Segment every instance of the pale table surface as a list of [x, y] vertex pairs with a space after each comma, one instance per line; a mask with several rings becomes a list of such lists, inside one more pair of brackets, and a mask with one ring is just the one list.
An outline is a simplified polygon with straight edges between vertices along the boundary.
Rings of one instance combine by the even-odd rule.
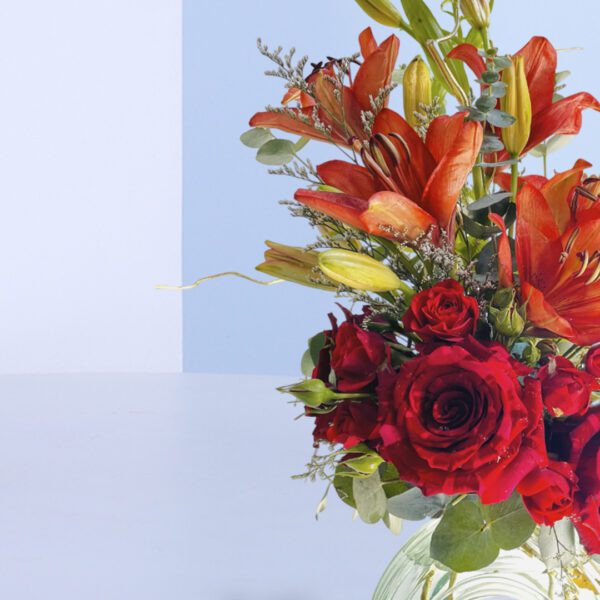
[[300, 410], [272, 388], [290, 379], [250, 376], [168, 375], [26, 375], [0, 377], [0, 599], [15, 600], [368, 600], [383, 570], [407, 536], [406, 529], [400, 538], [392, 536], [383, 525], [369, 526], [352, 519], [352, 511], [332, 494], [326, 511], [317, 523], [313, 515], [324, 489], [323, 484], [294, 481], [289, 476], [302, 470], [311, 453], [310, 422], [293, 420]]

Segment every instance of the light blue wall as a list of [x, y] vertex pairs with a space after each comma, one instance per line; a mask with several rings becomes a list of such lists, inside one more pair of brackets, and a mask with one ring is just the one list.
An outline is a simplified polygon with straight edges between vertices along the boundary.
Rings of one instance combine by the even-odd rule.
[[[187, 283], [202, 275], [231, 270], [252, 274], [254, 266], [261, 261], [265, 238], [292, 244], [311, 241], [311, 230], [304, 221], [292, 219], [276, 201], [293, 196], [295, 181], [267, 175], [265, 168], [254, 161], [252, 152], [237, 141], [253, 112], [280, 100], [283, 89], [280, 81], [261, 76], [269, 63], [254, 49], [257, 35], [271, 45], [297, 46], [299, 54], [307, 54], [316, 61], [327, 55], [346, 55], [357, 50], [356, 36], [366, 26], [372, 24], [352, 0], [308, 0], [296, 3], [271, 0], [215, 2], [184, 0], [184, 278]], [[280, 374], [296, 374], [306, 338], [327, 324], [326, 314], [335, 307], [333, 295], [289, 284], [264, 287], [233, 279], [214, 281], [184, 295], [184, 367], [185, 371]], [[568, 3], [557, 0], [497, 0], [491, 36], [505, 54], [518, 49], [533, 35], [547, 35], [557, 48], [585, 47], [581, 51], [560, 52], [558, 68], [571, 70], [567, 92], [586, 90], [600, 96], [600, 80], [596, 61], [600, 53], [600, 37], [597, 26], [599, 7], [595, 0], [573, 0]], [[596, 149], [600, 128], [600, 114], [584, 114], [584, 131], [574, 143], [550, 159], [550, 168], [567, 168], [579, 156], [600, 162]], [[408, 62], [418, 52], [412, 40], [401, 34], [400, 62]], [[305, 149], [309, 156], [322, 159], [334, 155], [334, 149], [319, 148], [315, 142]], [[391, 32], [386, 28], [373, 26], [379, 40]]]

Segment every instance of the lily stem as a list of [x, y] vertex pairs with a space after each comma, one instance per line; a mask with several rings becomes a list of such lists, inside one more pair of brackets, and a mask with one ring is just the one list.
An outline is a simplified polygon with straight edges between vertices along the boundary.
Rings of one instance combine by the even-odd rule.
[[[514, 161], [511, 165], [511, 202], [516, 203], [518, 188], [518, 164], [516, 155], [511, 157]], [[514, 222], [510, 228], [510, 235], [514, 237]]]

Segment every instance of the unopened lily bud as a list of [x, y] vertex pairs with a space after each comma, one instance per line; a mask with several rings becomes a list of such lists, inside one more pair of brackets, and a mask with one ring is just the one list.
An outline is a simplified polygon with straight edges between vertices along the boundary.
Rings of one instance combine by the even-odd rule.
[[428, 66], [418, 55], [408, 66], [404, 72], [403, 81], [403, 90], [404, 112], [406, 121], [414, 128], [422, 124], [415, 113], [419, 113], [425, 116], [425, 113], [422, 107], [432, 105], [431, 77]]
[[513, 56], [511, 67], [504, 69], [502, 81], [507, 85], [506, 95], [501, 100], [501, 109], [516, 118], [516, 123], [502, 129], [502, 140], [507, 151], [514, 157], [520, 156], [526, 146], [530, 136], [532, 116], [531, 100], [526, 77], [523, 56]]
[[460, 5], [463, 16], [464, 16], [469, 24], [476, 29], [484, 29], [488, 27], [490, 23], [490, 8], [488, 0], [460, 0]]
[[403, 18], [390, 0], [356, 0], [357, 3], [363, 10], [366, 13], [377, 22], [384, 25], [396, 28], [399, 28], [403, 22]]
[[318, 252], [305, 250], [305, 249], [267, 241], [266, 243], [269, 248], [265, 253], [265, 261], [256, 267], [256, 270], [284, 280], [311, 287], [331, 290], [337, 287], [334, 283], [319, 275], [317, 271], [318, 263]]
[[497, 292], [492, 300], [489, 310], [490, 321], [494, 327], [496, 331], [502, 335], [513, 338], [518, 337], [522, 332], [525, 326], [525, 316], [523, 308], [518, 306], [515, 300], [515, 294], [514, 289], [502, 289]]
[[334, 249], [319, 253], [318, 262], [321, 271], [330, 279], [346, 286], [359, 290], [377, 292], [382, 292], [396, 290], [401, 288], [405, 285], [389, 267], [367, 255], [340, 249]]

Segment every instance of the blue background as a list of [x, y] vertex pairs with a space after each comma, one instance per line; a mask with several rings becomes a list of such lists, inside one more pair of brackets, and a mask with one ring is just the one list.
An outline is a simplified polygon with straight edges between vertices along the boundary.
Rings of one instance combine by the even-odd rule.
[[[282, 81], [261, 75], [271, 64], [256, 51], [256, 37], [272, 46], [297, 47], [299, 55], [308, 54], [315, 63], [325, 56], [348, 55], [358, 50], [357, 37], [362, 29], [371, 24], [379, 41], [393, 31], [373, 23], [352, 0], [316, 0], [294, 3], [271, 0], [226, 3], [184, 0], [184, 213], [183, 218], [184, 282], [190, 282], [203, 275], [232, 270], [252, 275], [255, 265], [261, 262], [265, 239], [291, 244], [311, 242], [312, 232], [305, 221], [291, 218], [277, 200], [291, 197], [299, 181], [267, 175], [265, 167], [254, 161], [253, 151], [240, 144], [239, 135], [248, 129], [248, 117], [268, 104], [277, 104], [284, 92]], [[229, 373], [297, 374], [299, 361], [308, 337], [327, 325], [326, 314], [334, 308], [335, 297], [329, 293], [288, 284], [263, 288], [237, 279], [220, 279], [184, 294], [184, 371]], [[532, 35], [546, 35], [558, 49], [580, 47], [584, 49], [559, 52], [559, 69], [573, 71], [564, 94], [584, 90], [600, 96], [600, 83], [595, 61], [600, 54], [600, 39], [597, 26], [598, 4], [592, 0], [574, 0], [569, 3], [556, 0], [496, 0], [491, 35], [503, 54], [517, 51]], [[573, 143], [549, 158], [549, 169], [567, 169], [578, 156], [595, 162], [600, 114], [584, 112], [584, 130]], [[336, 150], [311, 142], [303, 153], [317, 160], [336, 157]], [[419, 50], [407, 35], [401, 34], [400, 64], [409, 62]], [[396, 94], [391, 107], [401, 111], [401, 94]], [[529, 167], [541, 172], [541, 159], [528, 162]]]

